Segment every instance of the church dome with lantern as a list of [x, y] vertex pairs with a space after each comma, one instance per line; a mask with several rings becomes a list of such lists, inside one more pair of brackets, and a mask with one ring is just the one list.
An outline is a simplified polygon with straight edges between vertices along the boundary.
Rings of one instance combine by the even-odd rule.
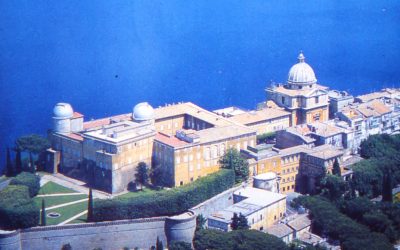
[[317, 81], [314, 71], [310, 65], [305, 62], [305, 58], [302, 52], [301, 52], [298, 57], [299, 62], [297, 64], [293, 65], [289, 71], [288, 78], [288, 83], [291, 88], [302, 88], [302, 86], [306, 86], [313, 87], [313, 86]]

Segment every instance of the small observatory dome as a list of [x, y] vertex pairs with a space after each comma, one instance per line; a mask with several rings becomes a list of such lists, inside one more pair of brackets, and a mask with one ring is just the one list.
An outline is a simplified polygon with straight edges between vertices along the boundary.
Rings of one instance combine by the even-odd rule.
[[153, 107], [146, 102], [143, 102], [136, 105], [133, 110], [133, 118], [138, 121], [143, 121], [150, 120], [154, 119], [154, 111]]
[[70, 133], [71, 131], [71, 119], [73, 116], [73, 110], [70, 104], [66, 103], [57, 103], [54, 108], [53, 111], [53, 127], [55, 132], [60, 133]]
[[70, 104], [66, 103], [57, 103], [54, 108], [53, 111], [53, 117], [55, 118], [62, 119], [67, 118], [71, 118], [73, 115], [73, 110]]
[[306, 63], [305, 60], [303, 53], [300, 53], [298, 57], [299, 62], [297, 64], [293, 65], [289, 71], [288, 78], [288, 82], [289, 84], [298, 85], [311, 85], [316, 83], [317, 81], [314, 71], [309, 64]]
[[277, 175], [273, 172], [266, 172], [268, 173], [261, 174], [253, 177], [253, 187], [262, 189], [267, 190], [273, 192], [277, 192]]

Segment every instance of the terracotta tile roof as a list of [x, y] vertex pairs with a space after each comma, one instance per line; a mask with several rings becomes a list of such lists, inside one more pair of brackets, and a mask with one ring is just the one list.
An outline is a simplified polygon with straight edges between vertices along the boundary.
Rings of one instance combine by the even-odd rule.
[[263, 121], [271, 120], [272, 119], [286, 117], [290, 115], [290, 113], [285, 111], [281, 109], [273, 108], [268, 108], [260, 110], [248, 112], [231, 117], [229, 119], [246, 125]]
[[374, 100], [369, 102], [360, 104], [357, 108], [357, 109], [363, 116], [367, 117], [376, 116], [380, 116], [391, 112], [390, 108], [388, 107], [378, 100]]
[[190, 144], [190, 143], [184, 141], [177, 138], [178, 137], [173, 136], [169, 136], [165, 134], [161, 133], [157, 133], [155, 137], [155, 141], [156, 140], [164, 144], [171, 146], [175, 148], [176, 147], [181, 147]]
[[131, 113], [127, 113], [129, 114], [123, 114], [105, 118], [95, 120], [84, 122], [83, 127], [85, 130], [103, 126], [105, 125], [109, 125], [111, 122], [111, 120], [131, 120]]
[[211, 124], [215, 126], [224, 126], [232, 124], [233, 122], [227, 119], [209, 111], [202, 108], [190, 102], [180, 103], [172, 105], [161, 107], [155, 109], [155, 117], [156, 121], [175, 116], [182, 116], [186, 114], [197, 118]]
[[80, 141], [83, 141], [83, 137], [80, 135], [75, 133], [71, 133], [66, 135], [64, 135], [72, 139]]
[[84, 115], [78, 112], [74, 112], [73, 115], [72, 119], [73, 118], [79, 118], [84, 117]]

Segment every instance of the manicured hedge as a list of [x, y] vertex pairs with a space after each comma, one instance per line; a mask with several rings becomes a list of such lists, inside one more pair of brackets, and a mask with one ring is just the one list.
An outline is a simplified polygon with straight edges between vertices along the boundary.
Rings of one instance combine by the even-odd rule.
[[184, 212], [190, 208], [234, 186], [235, 180], [235, 176], [232, 170], [223, 169], [215, 173], [201, 178], [190, 184], [181, 187], [168, 190], [163, 190], [156, 193], [146, 194], [138, 197], [130, 198], [118, 198], [110, 200], [100, 200], [95, 202], [94, 207], [94, 221], [105, 221], [125, 219], [143, 218], [147, 217], [166, 216], [175, 215]]
[[11, 180], [10, 184], [13, 185], [20, 185], [27, 186], [29, 189], [29, 193], [30, 197], [33, 197], [37, 195], [40, 189], [40, 177], [34, 174], [26, 172], [23, 172], [21, 173]]
[[30, 227], [37, 226], [39, 222], [39, 208], [35, 204], [33, 200], [29, 195], [28, 187], [19, 185], [10, 185], [0, 192], [0, 228], [3, 229], [12, 230], [20, 228], [26, 228]]

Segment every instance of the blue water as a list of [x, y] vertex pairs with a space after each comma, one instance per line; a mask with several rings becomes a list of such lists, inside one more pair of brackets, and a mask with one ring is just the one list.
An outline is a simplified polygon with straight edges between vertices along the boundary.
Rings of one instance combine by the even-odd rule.
[[358, 94], [386, 87], [400, 87], [400, 1], [314, 1], [276, 0], [176, 1], [172, 0], [88, 1], [0, 0], [0, 157], [4, 159], [4, 147], [12, 144], [16, 137], [30, 133], [44, 134], [51, 125], [51, 114], [54, 103], [62, 101], [71, 103], [75, 110], [84, 113], [88, 119], [129, 112], [137, 102], [148, 101], [154, 106], [181, 101], [191, 101], [210, 110], [231, 105], [252, 108], [264, 99], [264, 88], [272, 81], [285, 82], [290, 65], [295, 63], [299, 51], [303, 50], [308, 62], [314, 69], [320, 83], [336, 89], [345, 90]]

